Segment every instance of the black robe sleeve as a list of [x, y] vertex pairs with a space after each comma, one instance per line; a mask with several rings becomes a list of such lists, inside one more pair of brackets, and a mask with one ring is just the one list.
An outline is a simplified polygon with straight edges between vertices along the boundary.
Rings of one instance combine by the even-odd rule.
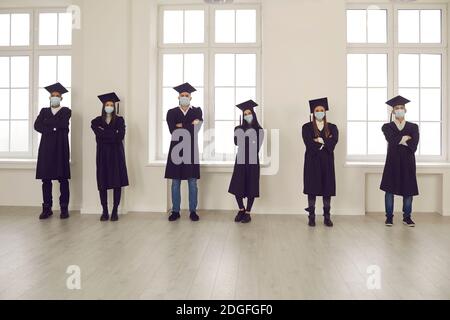
[[417, 150], [418, 145], [420, 138], [419, 129], [417, 124], [414, 124], [411, 134], [411, 137], [412, 139], [406, 142], [407, 145], [411, 150], [414, 154]]
[[174, 113], [170, 110], [167, 113], [166, 120], [170, 133], [173, 134], [173, 132], [177, 129], [176, 125], [177, 125]]
[[334, 152], [336, 146], [339, 140], [339, 132], [336, 126], [334, 125], [330, 125], [330, 135], [327, 139], [326, 137], [324, 138], [325, 146], [324, 144], [325, 149], [331, 153]]
[[126, 128], [124, 119], [121, 117], [117, 119], [117, 124], [115, 133], [117, 141], [118, 142], [120, 142], [124, 140], [126, 131]]
[[39, 114], [34, 124], [34, 129], [38, 132], [42, 134], [47, 133], [53, 131], [53, 129], [49, 127], [47, 127], [44, 123], [45, 118], [44, 111], [46, 109], [42, 109]]
[[384, 124], [382, 128], [382, 130], [388, 143], [390, 146], [395, 145], [399, 145], [400, 142], [403, 136], [401, 133], [396, 133], [393, 129], [390, 124]]
[[315, 154], [319, 151], [322, 146], [323, 145], [319, 143], [314, 141], [314, 136], [308, 125], [309, 124], [307, 124], [302, 127], [302, 135], [306, 148], [306, 152], [310, 153], [314, 155]]
[[56, 116], [46, 119], [43, 120], [44, 125], [51, 128], [51, 129], [68, 130], [69, 128], [69, 123], [71, 116], [71, 110], [67, 108], [62, 108], [56, 115]]
[[95, 134], [97, 141], [103, 143], [114, 143], [115, 141], [114, 133], [110, 130], [108, 130], [103, 126], [102, 125], [98, 118], [97, 118], [93, 120], [92, 119], [91, 126], [92, 129]]

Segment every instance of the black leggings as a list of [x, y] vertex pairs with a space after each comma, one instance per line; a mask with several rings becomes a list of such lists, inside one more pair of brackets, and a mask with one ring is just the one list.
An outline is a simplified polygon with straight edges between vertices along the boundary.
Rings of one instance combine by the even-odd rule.
[[[316, 196], [312, 195], [308, 195], [308, 205], [311, 209], [311, 207], [315, 207], [316, 203]], [[329, 196], [324, 196], [323, 199], [323, 207], [326, 208], [330, 208], [331, 206], [331, 197]]]
[[248, 197], [247, 200], [247, 207], [244, 206], [244, 202], [243, 199], [245, 198], [236, 196], [235, 195], [237, 203], [241, 211], [246, 210], [247, 212], [251, 212], [252, 207], [255, 199], [254, 197]]
[[[122, 188], [114, 188], [114, 208], [118, 208], [119, 204], [120, 206]], [[108, 204], [107, 195], [107, 191], [105, 188], [104, 190], [100, 190], [99, 192], [102, 206], [107, 206]]]

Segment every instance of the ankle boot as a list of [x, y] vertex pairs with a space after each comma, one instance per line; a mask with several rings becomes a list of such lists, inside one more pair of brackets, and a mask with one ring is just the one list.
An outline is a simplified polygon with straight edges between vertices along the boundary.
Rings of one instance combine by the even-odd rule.
[[53, 215], [53, 213], [51, 209], [51, 205], [45, 204], [43, 204], [42, 207], [42, 212], [39, 217], [40, 220], [45, 220], [49, 218]]
[[114, 206], [112, 212], [111, 217], [111, 221], [113, 221], [114, 222], [119, 220], [118, 213], [118, 207], [116, 206]]
[[100, 221], [108, 221], [109, 219], [108, 205], [107, 204], [103, 204], [102, 206], [103, 208], [103, 212], [101, 216]]
[[62, 204], [61, 203], [61, 208], [60, 219], [67, 219], [69, 218], [69, 214], [68, 205]]
[[331, 208], [324, 208], [324, 222], [325, 226], [329, 227], [333, 227], [333, 222], [331, 220], [331, 216], [330, 212]]
[[313, 227], [317, 226], [316, 225], [315, 220], [315, 207], [309, 207], [305, 209], [309, 214], [308, 219], [308, 226]]

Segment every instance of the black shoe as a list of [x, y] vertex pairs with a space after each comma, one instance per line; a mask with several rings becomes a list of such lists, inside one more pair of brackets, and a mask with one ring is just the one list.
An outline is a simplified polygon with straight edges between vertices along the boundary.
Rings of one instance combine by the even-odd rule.
[[243, 216], [242, 221], [241, 219], [241, 223], [247, 224], [245, 223], [250, 223], [252, 219], [251, 220], [251, 215], [249, 213], [245, 213]]
[[393, 225], [393, 217], [387, 217], [385, 223], [386, 226], [388, 227], [392, 227]]
[[315, 216], [309, 216], [308, 219], [308, 226], [313, 227], [317, 226], [316, 225], [315, 218]]
[[172, 212], [172, 214], [170, 215], [168, 220], [171, 222], [173, 222], [179, 219], [180, 219], [180, 213], [178, 212]]
[[412, 217], [407, 217], [409, 218], [404, 218], [403, 220], [403, 224], [409, 227], [415, 227], [415, 223], [414, 222], [411, 218]]
[[108, 221], [109, 219], [109, 214], [107, 205], [103, 205], [102, 208], [103, 206], [103, 212], [101, 216], [100, 221], [105, 222], [103, 221]]
[[51, 206], [45, 205], [43, 205], [42, 208], [42, 212], [39, 217], [40, 220], [45, 220], [50, 218], [53, 214], [52, 209], [51, 211]]
[[325, 217], [324, 220], [324, 225], [328, 227], [333, 227], [334, 225], [330, 218], [331, 217]]
[[118, 214], [118, 210], [117, 208], [113, 208], [111, 216], [111, 221], [114, 222], [115, 222], [119, 220]]
[[61, 207], [60, 219], [65, 220], [63, 219], [67, 219], [69, 218], [69, 214], [68, 207]]
[[235, 218], [235, 222], [241, 222], [245, 214], [245, 211], [239, 211]]
[[200, 220], [200, 218], [195, 211], [193, 211], [190, 213], [190, 217], [191, 221], [196, 222]]

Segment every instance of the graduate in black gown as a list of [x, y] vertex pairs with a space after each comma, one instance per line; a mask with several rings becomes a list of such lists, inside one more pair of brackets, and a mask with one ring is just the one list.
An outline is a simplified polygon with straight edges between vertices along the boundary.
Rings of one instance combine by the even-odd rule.
[[308, 195], [308, 208], [304, 209], [309, 213], [309, 219], [308, 226], [315, 227], [315, 212], [316, 196], [323, 196], [324, 224], [328, 227], [332, 227], [333, 223], [331, 220], [331, 197], [336, 195], [336, 188], [334, 158], [334, 150], [338, 142], [339, 134], [337, 126], [327, 121], [326, 113], [329, 109], [328, 101], [327, 97], [310, 101], [311, 121], [303, 125], [302, 130], [302, 136], [306, 147], [304, 167], [304, 194]]
[[113, 207], [111, 215], [111, 221], [118, 221], [118, 208], [120, 204], [122, 187], [129, 185], [123, 141], [125, 136], [125, 123], [124, 118], [118, 115], [118, 111], [116, 105], [120, 100], [114, 92], [98, 96], [102, 104], [102, 115], [92, 120], [91, 127], [95, 134], [97, 145], [96, 159], [97, 175], [97, 182], [101, 203], [103, 210], [100, 221], [109, 221], [109, 216], [107, 196], [107, 191], [112, 189], [114, 192]]
[[[260, 196], [259, 188], [260, 176], [260, 171], [259, 152], [264, 140], [264, 132], [258, 121], [254, 108], [259, 105], [250, 100], [236, 106], [243, 112], [243, 120], [240, 125], [235, 128], [234, 133], [234, 142], [238, 149], [235, 165], [228, 192], [234, 194], [239, 208], [239, 212], [235, 218], [235, 222], [249, 223], [251, 220], [251, 212], [254, 200]], [[244, 206], [244, 198], [247, 198], [247, 206]]]
[[416, 166], [415, 153], [417, 149], [419, 141], [419, 129], [418, 125], [405, 120], [406, 111], [406, 104], [411, 101], [401, 96], [397, 96], [385, 103], [392, 107], [391, 122], [383, 125], [382, 130], [386, 139], [388, 144], [387, 155], [381, 184], [380, 189], [385, 192], [386, 226], [393, 226], [394, 195], [403, 196], [403, 223], [410, 227], [416, 226], [411, 218], [413, 197], [419, 194], [416, 176]]
[[198, 199], [198, 193], [197, 180], [200, 179], [200, 166], [198, 142], [198, 132], [200, 131], [203, 121], [203, 114], [201, 108], [192, 106], [191, 107], [192, 93], [197, 90], [188, 83], [185, 83], [173, 89], [178, 92], [179, 106], [169, 110], [166, 117], [167, 123], [171, 136], [171, 142], [165, 172], [165, 178], [172, 180], [171, 192], [172, 194], [172, 211], [168, 221], [174, 222], [180, 218], [181, 192], [181, 182], [185, 180], [188, 182], [190, 219], [195, 222], [199, 221], [199, 217], [196, 212]]
[[69, 218], [69, 213], [68, 209], [70, 194], [69, 187], [70, 169], [69, 130], [69, 124], [71, 116], [71, 111], [68, 107], [61, 107], [62, 95], [68, 92], [59, 82], [45, 88], [50, 94], [50, 107], [41, 110], [34, 124], [35, 130], [41, 134], [37, 163], [36, 179], [42, 180], [43, 204], [42, 212], [39, 218], [42, 220], [50, 218], [53, 214], [52, 209], [53, 202], [52, 195], [52, 181], [57, 180], [60, 184], [60, 218], [65, 219]]

